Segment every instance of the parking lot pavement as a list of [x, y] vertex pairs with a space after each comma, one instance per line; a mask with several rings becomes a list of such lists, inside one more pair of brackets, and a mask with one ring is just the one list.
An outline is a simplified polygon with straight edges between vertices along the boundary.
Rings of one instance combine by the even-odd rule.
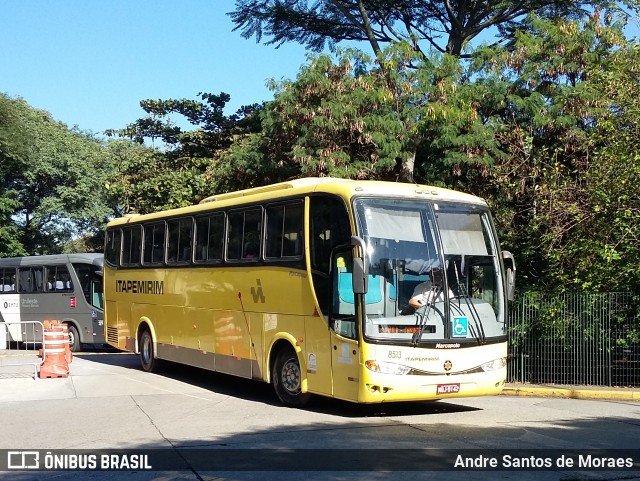
[[[35, 377], [33, 363], [19, 366], [7, 365], [16, 362], [33, 362], [38, 360], [27, 353], [17, 359], [13, 356], [5, 356], [0, 350], [0, 403], [11, 402], [60, 399], [109, 397], [120, 395], [156, 394], [165, 393], [202, 393], [201, 388], [163, 376], [155, 377], [153, 384], [149, 383], [148, 373], [142, 372], [137, 355], [106, 349], [76, 355], [70, 364], [68, 377], [42, 379]], [[580, 399], [640, 401], [640, 388], [635, 388], [544, 384], [508, 383], [503, 390], [503, 395], [514, 396], [556, 397]]]
[[[2, 421], [0, 452], [27, 450], [103, 453], [107, 450], [160, 450], [168, 455], [183, 455], [183, 450], [206, 448], [248, 448], [300, 446], [342, 447], [343, 440], [353, 447], [362, 442], [368, 447], [384, 441], [395, 446], [414, 446], [431, 441], [438, 432], [451, 446], [478, 447], [487, 445], [487, 429], [504, 433], [498, 445], [529, 447], [541, 443], [551, 446], [575, 432], [577, 440], [592, 439], [591, 433], [599, 432], [607, 447], [635, 439], [635, 424], [625, 421], [637, 406], [626, 403], [608, 403], [610, 409], [626, 413], [598, 418], [591, 413], [601, 411], [605, 403], [585, 403], [571, 429], [557, 430], [557, 424], [565, 425], [572, 412], [568, 407], [560, 409], [556, 419], [547, 419], [552, 406], [567, 404], [553, 399], [540, 403], [536, 400], [508, 398], [509, 395], [544, 396], [602, 399], [606, 396], [640, 402], [637, 389], [605, 389], [532, 385], [508, 385], [499, 399], [467, 398], [458, 402], [422, 403], [401, 411], [386, 406], [381, 415], [357, 414], [350, 406], [325, 404], [309, 411], [281, 407], [269, 385], [237, 378], [212, 376], [204, 371], [172, 366], [164, 374], [143, 373], [137, 355], [105, 350], [75, 355], [70, 365], [68, 377], [41, 379], [33, 376], [30, 366], [0, 366], [0, 417]], [[209, 479], [189, 467], [173, 478], [141, 471], [129, 476], [132, 481], [147, 481], [161, 479]], [[61, 479], [86, 480], [120, 480], [118, 470], [103, 473], [78, 471]], [[279, 473], [277, 478], [234, 474], [230, 479], [324, 479], [321, 472], [311, 476], [300, 476], [300, 472]], [[60, 471], [12, 474], [13, 478], [20, 481], [60, 479]], [[412, 479], [398, 473], [389, 478], [382, 473], [364, 472], [359, 479], [398, 479]], [[513, 472], [501, 479], [538, 480], [537, 473]], [[468, 473], [443, 473], [439, 479], [486, 479], [480, 475], [468, 478]], [[530, 407], [541, 404], [540, 413], [521, 419], [524, 404]], [[548, 479], [565, 479], [556, 473]], [[337, 479], [345, 479], [344, 473], [338, 473]]]
[[[69, 366], [69, 375], [65, 377], [39, 378], [33, 376], [33, 368], [29, 366], [0, 366], [0, 403], [45, 400], [96, 398], [106, 398], [118, 396], [153, 394], [185, 394], [201, 392], [200, 388], [162, 376], [151, 375], [141, 370], [138, 357], [128, 353], [106, 351], [94, 353], [85, 353], [74, 356]], [[153, 383], [149, 382], [149, 376], [153, 376]]]

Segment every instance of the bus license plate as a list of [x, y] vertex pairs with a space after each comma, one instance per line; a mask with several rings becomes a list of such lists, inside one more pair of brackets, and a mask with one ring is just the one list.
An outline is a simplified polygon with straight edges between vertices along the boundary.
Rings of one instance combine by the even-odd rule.
[[460, 390], [460, 384], [438, 384], [437, 387], [437, 394], [445, 394], [458, 393]]

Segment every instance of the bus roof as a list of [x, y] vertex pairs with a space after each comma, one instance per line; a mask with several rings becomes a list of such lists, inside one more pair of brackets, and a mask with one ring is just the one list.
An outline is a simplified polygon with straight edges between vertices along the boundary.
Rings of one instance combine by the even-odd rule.
[[202, 200], [199, 204], [143, 215], [129, 215], [112, 220], [108, 225], [117, 225], [129, 223], [138, 220], [152, 220], [156, 218], [160, 219], [169, 216], [187, 215], [209, 210], [213, 207], [226, 207], [268, 200], [275, 200], [279, 198], [312, 193], [329, 193], [339, 195], [347, 199], [362, 195], [368, 195], [425, 199], [433, 201], [454, 201], [478, 205], [486, 206], [486, 201], [476, 196], [448, 189], [425, 185], [382, 181], [357, 180], [327, 177], [308, 177], [264, 186], [210, 196]]
[[0, 268], [5, 267], [33, 266], [50, 265], [56, 265], [70, 263], [86, 263], [98, 266], [102, 266], [103, 260], [103, 253], [72, 253], [70, 254], [62, 254], [35, 256], [12, 257], [0, 258]]

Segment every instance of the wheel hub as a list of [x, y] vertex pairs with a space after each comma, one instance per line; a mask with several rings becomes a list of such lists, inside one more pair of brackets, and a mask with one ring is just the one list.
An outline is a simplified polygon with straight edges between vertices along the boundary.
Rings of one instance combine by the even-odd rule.
[[282, 384], [284, 388], [288, 391], [292, 393], [297, 393], [300, 391], [301, 377], [301, 373], [298, 364], [293, 360], [288, 360], [284, 365], [282, 371]]

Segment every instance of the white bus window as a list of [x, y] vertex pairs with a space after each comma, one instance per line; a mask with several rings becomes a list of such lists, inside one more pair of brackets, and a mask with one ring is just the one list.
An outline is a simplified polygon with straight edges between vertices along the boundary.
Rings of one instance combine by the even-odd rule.
[[19, 284], [19, 292], [24, 293], [32, 293], [43, 292], [43, 268], [39, 267], [32, 268], [20, 268], [18, 274]]
[[164, 260], [165, 232], [165, 226], [164, 222], [144, 225], [144, 246], [143, 263], [148, 265], [153, 264], [157, 265], [162, 263]]
[[16, 272], [14, 268], [9, 268], [5, 269], [0, 269], [0, 292], [7, 293], [12, 293], [16, 292]]
[[73, 283], [69, 271], [66, 266], [49, 266], [47, 269], [47, 291], [52, 292], [73, 292]]

